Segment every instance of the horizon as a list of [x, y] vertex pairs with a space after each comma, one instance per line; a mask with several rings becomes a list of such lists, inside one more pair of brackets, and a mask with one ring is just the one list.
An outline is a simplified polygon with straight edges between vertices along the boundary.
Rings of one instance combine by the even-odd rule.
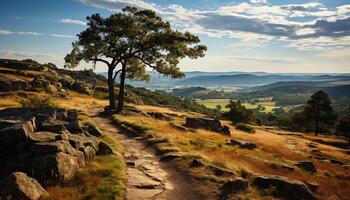
[[[35, 1], [19, 0], [3, 0], [2, 5], [6, 8], [0, 15], [0, 57], [14, 59], [32, 58], [41, 62], [51, 62], [62, 68], [64, 64], [64, 57], [71, 49], [71, 43], [77, 39], [76, 35], [86, 28], [86, 22], [85, 17], [97, 12], [105, 17], [117, 12], [125, 6], [135, 6], [141, 9], [152, 9], [165, 20], [170, 22], [174, 28], [180, 31], [188, 31], [199, 36], [203, 44], [209, 46], [205, 57], [195, 60], [183, 59], [179, 65], [182, 71], [230, 72], [234, 71], [278, 73], [350, 73], [350, 3], [345, 0], [324, 1], [302, 0], [296, 3], [291, 0], [278, 1], [274, 0], [197, 0], [188, 2], [183, 0], [170, 1], [142, 0], [135, 0], [127, 2], [122, 0], [73, 0], [51, 1], [39, 0]], [[107, 71], [102, 64], [98, 64], [95, 71], [100, 72]], [[83, 69], [92, 66], [82, 63], [78, 69]]]

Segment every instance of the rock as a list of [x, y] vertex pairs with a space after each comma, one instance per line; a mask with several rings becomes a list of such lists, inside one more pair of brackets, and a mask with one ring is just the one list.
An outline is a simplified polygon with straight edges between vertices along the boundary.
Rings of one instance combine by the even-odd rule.
[[208, 167], [213, 171], [214, 175], [219, 176], [230, 176], [235, 175], [235, 172], [225, 168], [217, 166], [211, 165]]
[[187, 127], [194, 128], [200, 128], [205, 129], [211, 131], [218, 132], [226, 135], [230, 135], [230, 132], [228, 127], [226, 126], [222, 126], [220, 121], [216, 119], [206, 118], [197, 118], [187, 117], [185, 126]]
[[82, 158], [83, 156], [82, 152], [79, 151], [73, 148], [68, 141], [62, 140], [54, 142], [47, 142], [35, 143], [32, 145], [30, 150], [36, 155], [40, 155], [53, 154], [60, 152], [62, 152], [78, 157]]
[[307, 187], [313, 192], [316, 192], [318, 189], [319, 185], [317, 183], [309, 182], [311, 183], [306, 183]]
[[311, 161], [299, 161], [301, 162], [297, 162], [295, 165], [301, 169], [305, 170], [306, 171], [311, 172], [313, 173], [317, 171], [315, 166], [314, 165]]
[[72, 110], [67, 110], [67, 121], [77, 121], [79, 116], [78, 113], [79, 112], [75, 109], [70, 109]]
[[92, 91], [93, 86], [90, 84], [86, 82], [80, 81], [75, 81], [71, 87], [71, 89], [77, 92], [84, 93], [90, 95], [93, 93], [93, 89]]
[[35, 176], [39, 182], [46, 184], [52, 182], [60, 181], [61, 182], [67, 182], [71, 180], [80, 168], [84, 166], [85, 162], [84, 158], [80, 158], [72, 155], [61, 152], [52, 155], [48, 155], [36, 157], [32, 159], [31, 170], [30, 168], [29, 174], [33, 174], [34, 178]]
[[45, 131], [50, 132], [59, 133], [63, 131], [67, 131], [66, 127], [65, 126], [69, 123], [64, 121], [63, 121], [51, 118], [49, 119], [44, 121], [40, 124], [38, 124], [38, 130], [41, 131]]
[[0, 199], [4, 199], [23, 200], [52, 200], [52, 199], [49, 194], [39, 183], [39, 182], [32, 178], [28, 177], [25, 173], [19, 172], [15, 172], [10, 175], [0, 182]]
[[99, 137], [103, 135], [102, 131], [97, 127], [93, 125], [89, 125], [85, 127], [85, 129], [89, 134], [94, 136]]
[[60, 134], [49, 132], [37, 132], [29, 134], [29, 141], [33, 143], [48, 142], [54, 142], [59, 139]]
[[30, 87], [29, 86], [28, 82], [15, 78], [14, 78], [7, 76], [0, 75], [0, 91], [4, 91], [6, 92], [20, 90], [26, 90]]
[[81, 150], [84, 154], [85, 159], [88, 160], [93, 158], [96, 154], [96, 152], [94, 148], [90, 146], [86, 146], [86, 147], [81, 149]]
[[164, 113], [160, 112], [148, 112], [147, 114], [156, 119], [168, 121], [172, 121], [173, 119], [173, 117]]
[[205, 165], [205, 163], [200, 159], [193, 159], [190, 165], [190, 167], [201, 167]]
[[235, 139], [230, 139], [232, 140], [228, 140], [226, 143], [227, 145], [238, 146], [241, 148], [247, 149], [251, 150], [256, 148], [257, 146], [253, 143], [241, 140]]
[[230, 194], [233, 194], [241, 191], [245, 191], [249, 186], [248, 187], [248, 182], [247, 180], [240, 177], [237, 178], [233, 179], [232, 179], [225, 183], [220, 189], [221, 190], [220, 195], [220, 200], [226, 200]]
[[183, 155], [178, 154], [180, 153], [175, 152], [172, 152], [165, 154], [160, 157], [160, 161], [165, 162], [167, 162], [177, 158], [179, 158]]
[[275, 195], [287, 200], [296, 200], [294, 199], [303, 200], [313, 200], [317, 199], [311, 190], [303, 183], [299, 181], [290, 179], [283, 177], [270, 175], [272, 176], [259, 176], [254, 179], [252, 185], [253, 185], [261, 189], [269, 189], [271, 186], [276, 188]]
[[82, 133], [83, 131], [83, 129], [79, 120], [75, 120], [77, 121], [71, 121], [65, 124], [65, 128], [71, 133]]
[[0, 130], [0, 149], [7, 148], [15, 145], [19, 142], [21, 141], [25, 141], [28, 137], [30, 133], [31, 133], [35, 130], [32, 122], [31, 121], [27, 121], [22, 123], [12, 125], [12, 126], [7, 127]]
[[107, 145], [106, 143], [102, 142], [101, 141], [98, 145], [98, 148], [97, 155], [106, 155], [113, 154], [113, 152], [112, 148]]
[[34, 79], [31, 83], [30, 83], [33, 89], [38, 90], [46, 90], [50, 84], [50, 81], [48, 80], [43, 76], [39, 76], [35, 78]]
[[307, 144], [309, 146], [307, 147], [313, 148], [317, 148], [318, 146], [318, 144], [316, 143], [311, 142]]
[[183, 126], [172, 123], [169, 123], [170, 126], [180, 131], [188, 132], [189, 131], [188, 128], [187, 128]]

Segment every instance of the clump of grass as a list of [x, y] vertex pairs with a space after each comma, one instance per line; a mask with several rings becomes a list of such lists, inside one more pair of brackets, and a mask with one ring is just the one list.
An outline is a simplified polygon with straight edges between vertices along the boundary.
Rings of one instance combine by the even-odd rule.
[[243, 123], [240, 123], [236, 124], [236, 129], [241, 130], [248, 133], [254, 133], [256, 132], [255, 128], [247, 124]]
[[20, 106], [23, 107], [35, 109], [45, 109], [58, 108], [58, 105], [49, 97], [42, 97], [38, 95], [32, 95], [34, 96], [29, 96], [29, 97], [20, 101]]
[[145, 123], [134, 121], [127, 120], [126, 118], [120, 115], [114, 115], [113, 118], [116, 123], [122, 128], [135, 134], [146, 134], [151, 128]]

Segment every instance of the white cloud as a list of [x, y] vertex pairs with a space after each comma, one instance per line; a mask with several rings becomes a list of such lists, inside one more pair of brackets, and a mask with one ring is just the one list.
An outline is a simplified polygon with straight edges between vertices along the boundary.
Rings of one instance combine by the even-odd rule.
[[85, 26], [87, 25], [86, 22], [80, 20], [76, 20], [67, 18], [63, 18], [65, 19], [61, 19], [59, 22], [61, 23], [68, 24], [76, 25]]
[[4, 30], [0, 29], [0, 37], [2, 35], [6, 35], [13, 34], [13, 32], [6, 30]]
[[75, 36], [69, 35], [55, 34], [51, 34], [49, 35], [53, 37], [64, 38], [75, 38]]
[[[108, 10], [112, 12], [117, 12], [125, 6], [135, 6], [141, 9], [149, 9], [153, 10], [166, 20], [170, 22], [174, 27], [182, 31], [189, 31], [198, 34], [204, 34], [210, 37], [220, 38], [223, 37], [236, 38], [244, 42], [256, 42], [265, 43], [274, 41], [286, 43], [290, 47], [304, 50], [309, 49], [313, 49], [314, 40], [318, 40], [323, 41], [319, 44], [314, 45], [314, 49], [325, 48], [333, 48], [336, 46], [347, 46], [345, 37], [350, 35], [350, 31], [348, 26], [350, 19], [346, 14], [350, 12], [350, 5], [340, 6], [334, 9], [329, 9], [319, 2], [298, 4], [276, 5], [266, 4], [266, 0], [251, 0], [245, 3], [232, 4], [209, 10], [201, 10], [189, 9], [177, 4], [171, 4], [167, 6], [162, 6], [140, 0], [106, 0], [102, 1], [94, 0], [79, 0], [84, 4]], [[306, 40], [306, 44], [301, 43]]]
[[249, 0], [250, 2], [254, 4], [263, 3], [267, 3], [267, 0]]
[[299, 62], [302, 59], [298, 58], [281, 58], [263, 57], [239, 57], [231, 56], [233, 57], [229, 57], [234, 60], [247, 61], [259, 63], [276, 63], [291, 64]]

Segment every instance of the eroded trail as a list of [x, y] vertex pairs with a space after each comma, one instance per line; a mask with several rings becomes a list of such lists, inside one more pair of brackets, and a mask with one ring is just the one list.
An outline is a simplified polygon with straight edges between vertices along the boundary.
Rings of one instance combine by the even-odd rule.
[[168, 166], [164, 163], [159, 162], [159, 157], [155, 154], [154, 150], [148, 147], [141, 141], [137, 138], [130, 138], [124, 134], [120, 133], [117, 127], [113, 125], [110, 119], [98, 115], [98, 110], [91, 110], [88, 114], [92, 117], [102, 131], [107, 131], [113, 134], [121, 142], [124, 147], [124, 157], [127, 164], [127, 183], [126, 200], [138, 200], [142, 199], [157, 200], [189, 200], [202, 199], [192, 191], [190, 183], [186, 179], [186, 178], [179, 174], [170, 166]]

